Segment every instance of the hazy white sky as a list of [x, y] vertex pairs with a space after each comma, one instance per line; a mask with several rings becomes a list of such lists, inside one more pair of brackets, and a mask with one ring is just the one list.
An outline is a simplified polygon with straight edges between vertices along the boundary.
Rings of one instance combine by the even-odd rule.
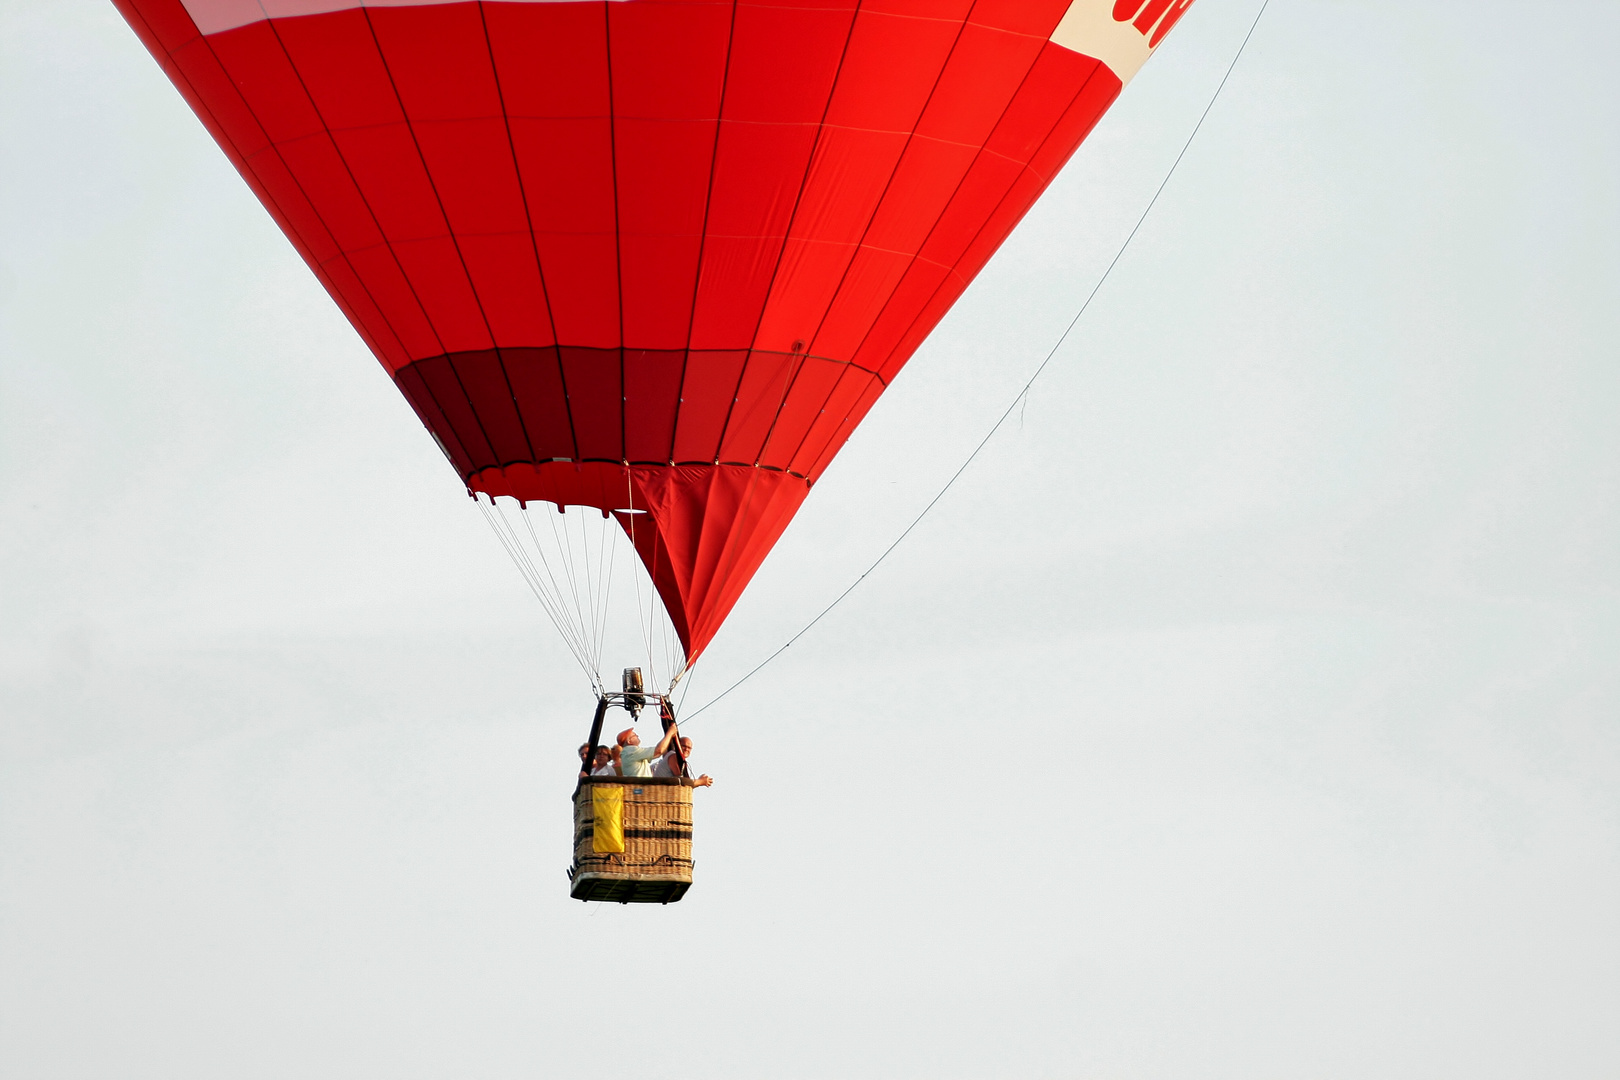
[[[630, 1067], [647, 1077], [1615, 1077], [1620, 1065], [1620, 89], [1616, 5], [1277, 0], [1162, 202], [1027, 407], [894, 558], [781, 660], [691, 725], [714, 789], [698, 793], [697, 884], [683, 904], [654, 910], [580, 905], [566, 896], [571, 759], [592, 705], [584, 682], [409, 409], [111, 6], [95, 0], [0, 0], [0, 1074], [19, 1077], [531, 1077]], [[953, 472], [1069, 319], [1178, 150], [1256, 11], [1255, 0], [1201, 0], [852, 441], [757, 579], [695, 676], [694, 703], [720, 690], [797, 629], [869, 563]]]

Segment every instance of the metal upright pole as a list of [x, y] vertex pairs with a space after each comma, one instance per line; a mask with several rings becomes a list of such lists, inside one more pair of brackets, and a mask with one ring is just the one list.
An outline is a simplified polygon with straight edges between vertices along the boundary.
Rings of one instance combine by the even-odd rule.
[[[672, 705], [666, 698], [660, 701], [660, 719], [663, 733], [667, 733], [672, 725], [676, 723]], [[671, 744], [681, 768], [680, 775], [684, 777], [689, 775], [688, 764], [678, 736]]]
[[601, 695], [599, 699], [593, 718], [586, 755], [582, 762], [583, 770], [588, 776], [594, 772], [594, 755], [598, 746], [606, 711], [609, 703], [606, 695]]

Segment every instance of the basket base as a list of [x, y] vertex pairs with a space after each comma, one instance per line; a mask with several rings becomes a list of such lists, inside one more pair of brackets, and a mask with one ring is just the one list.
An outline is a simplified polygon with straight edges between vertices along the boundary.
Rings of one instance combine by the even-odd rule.
[[682, 899], [691, 885], [690, 881], [665, 877], [636, 878], [588, 873], [575, 875], [571, 889], [571, 898], [583, 901], [619, 903], [674, 903]]

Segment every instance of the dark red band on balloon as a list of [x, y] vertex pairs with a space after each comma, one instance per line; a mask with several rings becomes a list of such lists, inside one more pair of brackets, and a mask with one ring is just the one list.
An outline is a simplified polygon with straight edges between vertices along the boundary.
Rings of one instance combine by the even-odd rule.
[[808, 482], [816, 478], [802, 463], [829, 458], [830, 442], [861, 405], [881, 391], [883, 382], [874, 371], [820, 357], [753, 350], [645, 350], [547, 346], [480, 350], [441, 355], [407, 364], [395, 373], [396, 382], [465, 481], [486, 470], [559, 461], [621, 465], [740, 465], [782, 472]]

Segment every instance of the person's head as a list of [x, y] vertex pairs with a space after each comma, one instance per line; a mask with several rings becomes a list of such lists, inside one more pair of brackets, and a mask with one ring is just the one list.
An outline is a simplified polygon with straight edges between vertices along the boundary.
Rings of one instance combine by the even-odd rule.
[[620, 747], [635, 746], [640, 746], [640, 740], [634, 728], [628, 728], [619, 733], [617, 737], [617, 743]]
[[686, 737], [681, 737], [679, 740], [683, 756], [690, 757], [692, 750], [693, 744], [691, 739]]
[[580, 744], [577, 752], [582, 762], [584, 761], [590, 748], [590, 743]]
[[599, 768], [607, 764], [611, 759], [610, 750], [604, 746], [599, 746], [596, 751], [592, 767]]

